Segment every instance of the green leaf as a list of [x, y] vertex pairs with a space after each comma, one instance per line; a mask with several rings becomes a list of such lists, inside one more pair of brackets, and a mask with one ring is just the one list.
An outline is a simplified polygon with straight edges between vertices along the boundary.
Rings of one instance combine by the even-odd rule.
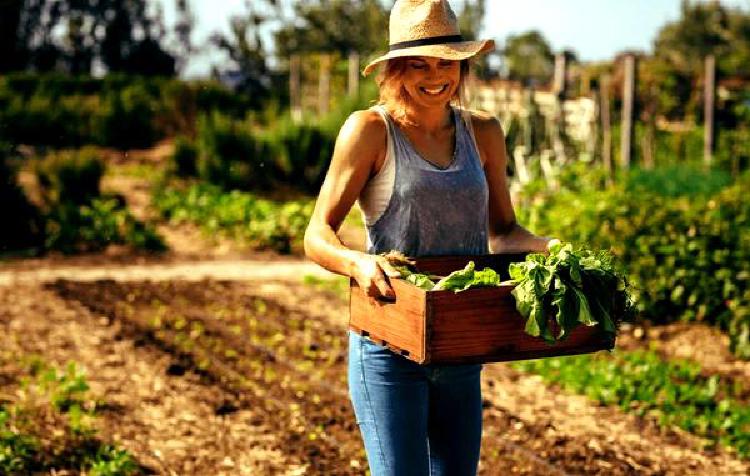
[[414, 273], [406, 276], [406, 281], [417, 286], [418, 287], [427, 291], [434, 289], [435, 284], [427, 275]]
[[462, 290], [466, 284], [473, 280], [475, 271], [475, 263], [470, 260], [464, 269], [452, 272], [447, 276], [438, 281], [433, 289], [434, 290]]

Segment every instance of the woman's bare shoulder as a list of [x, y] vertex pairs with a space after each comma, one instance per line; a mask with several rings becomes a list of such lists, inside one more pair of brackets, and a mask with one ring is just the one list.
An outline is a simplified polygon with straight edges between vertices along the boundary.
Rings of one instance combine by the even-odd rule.
[[495, 115], [488, 112], [476, 110], [469, 111], [473, 127], [477, 134], [497, 134], [499, 131], [502, 135], [502, 127], [500, 121]]
[[385, 144], [386, 136], [386, 127], [382, 118], [378, 112], [370, 109], [355, 111], [350, 115], [342, 127], [339, 135], [339, 139], [344, 141], [351, 146], [366, 146], [381, 145]]

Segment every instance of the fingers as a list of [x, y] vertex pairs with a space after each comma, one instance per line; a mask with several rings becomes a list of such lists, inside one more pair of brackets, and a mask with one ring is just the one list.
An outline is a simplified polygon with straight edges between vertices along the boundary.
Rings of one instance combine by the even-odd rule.
[[387, 259], [383, 258], [378, 258], [378, 264], [385, 275], [389, 278], [397, 278], [395, 279], [401, 278], [401, 273], [393, 267]]
[[375, 298], [383, 298], [391, 300], [395, 299], [395, 293], [388, 280], [387, 276], [396, 277], [400, 277], [400, 273], [391, 267], [387, 262], [383, 263], [379, 260], [375, 260], [366, 279], [367, 283], [364, 287], [368, 295]]
[[390, 300], [395, 300], [396, 296], [394, 290], [385, 280], [381, 279], [375, 281], [378, 293], [378, 296], [374, 297], [381, 297]]

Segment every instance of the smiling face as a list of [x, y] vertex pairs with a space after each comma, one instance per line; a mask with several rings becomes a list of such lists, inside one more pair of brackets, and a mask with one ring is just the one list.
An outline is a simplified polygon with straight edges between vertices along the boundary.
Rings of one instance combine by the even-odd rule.
[[457, 91], [461, 81], [461, 63], [457, 61], [431, 57], [410, 57], [405, 60], [406, 64], [400, 79], [405, 90], [414, 104], [426, 107], [444, 106], [453, 98]]

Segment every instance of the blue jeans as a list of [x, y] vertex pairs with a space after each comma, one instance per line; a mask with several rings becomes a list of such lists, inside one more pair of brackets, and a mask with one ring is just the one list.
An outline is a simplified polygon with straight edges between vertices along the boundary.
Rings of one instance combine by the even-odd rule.
[[475, 476], [479, 459], [482, 427], [482, 413], [480, 379], [481, 364], [448, 366], [428, 364], [421, 366], [349, 330], [348, 386], [350, 396], [363, 439], [372, 476]]

